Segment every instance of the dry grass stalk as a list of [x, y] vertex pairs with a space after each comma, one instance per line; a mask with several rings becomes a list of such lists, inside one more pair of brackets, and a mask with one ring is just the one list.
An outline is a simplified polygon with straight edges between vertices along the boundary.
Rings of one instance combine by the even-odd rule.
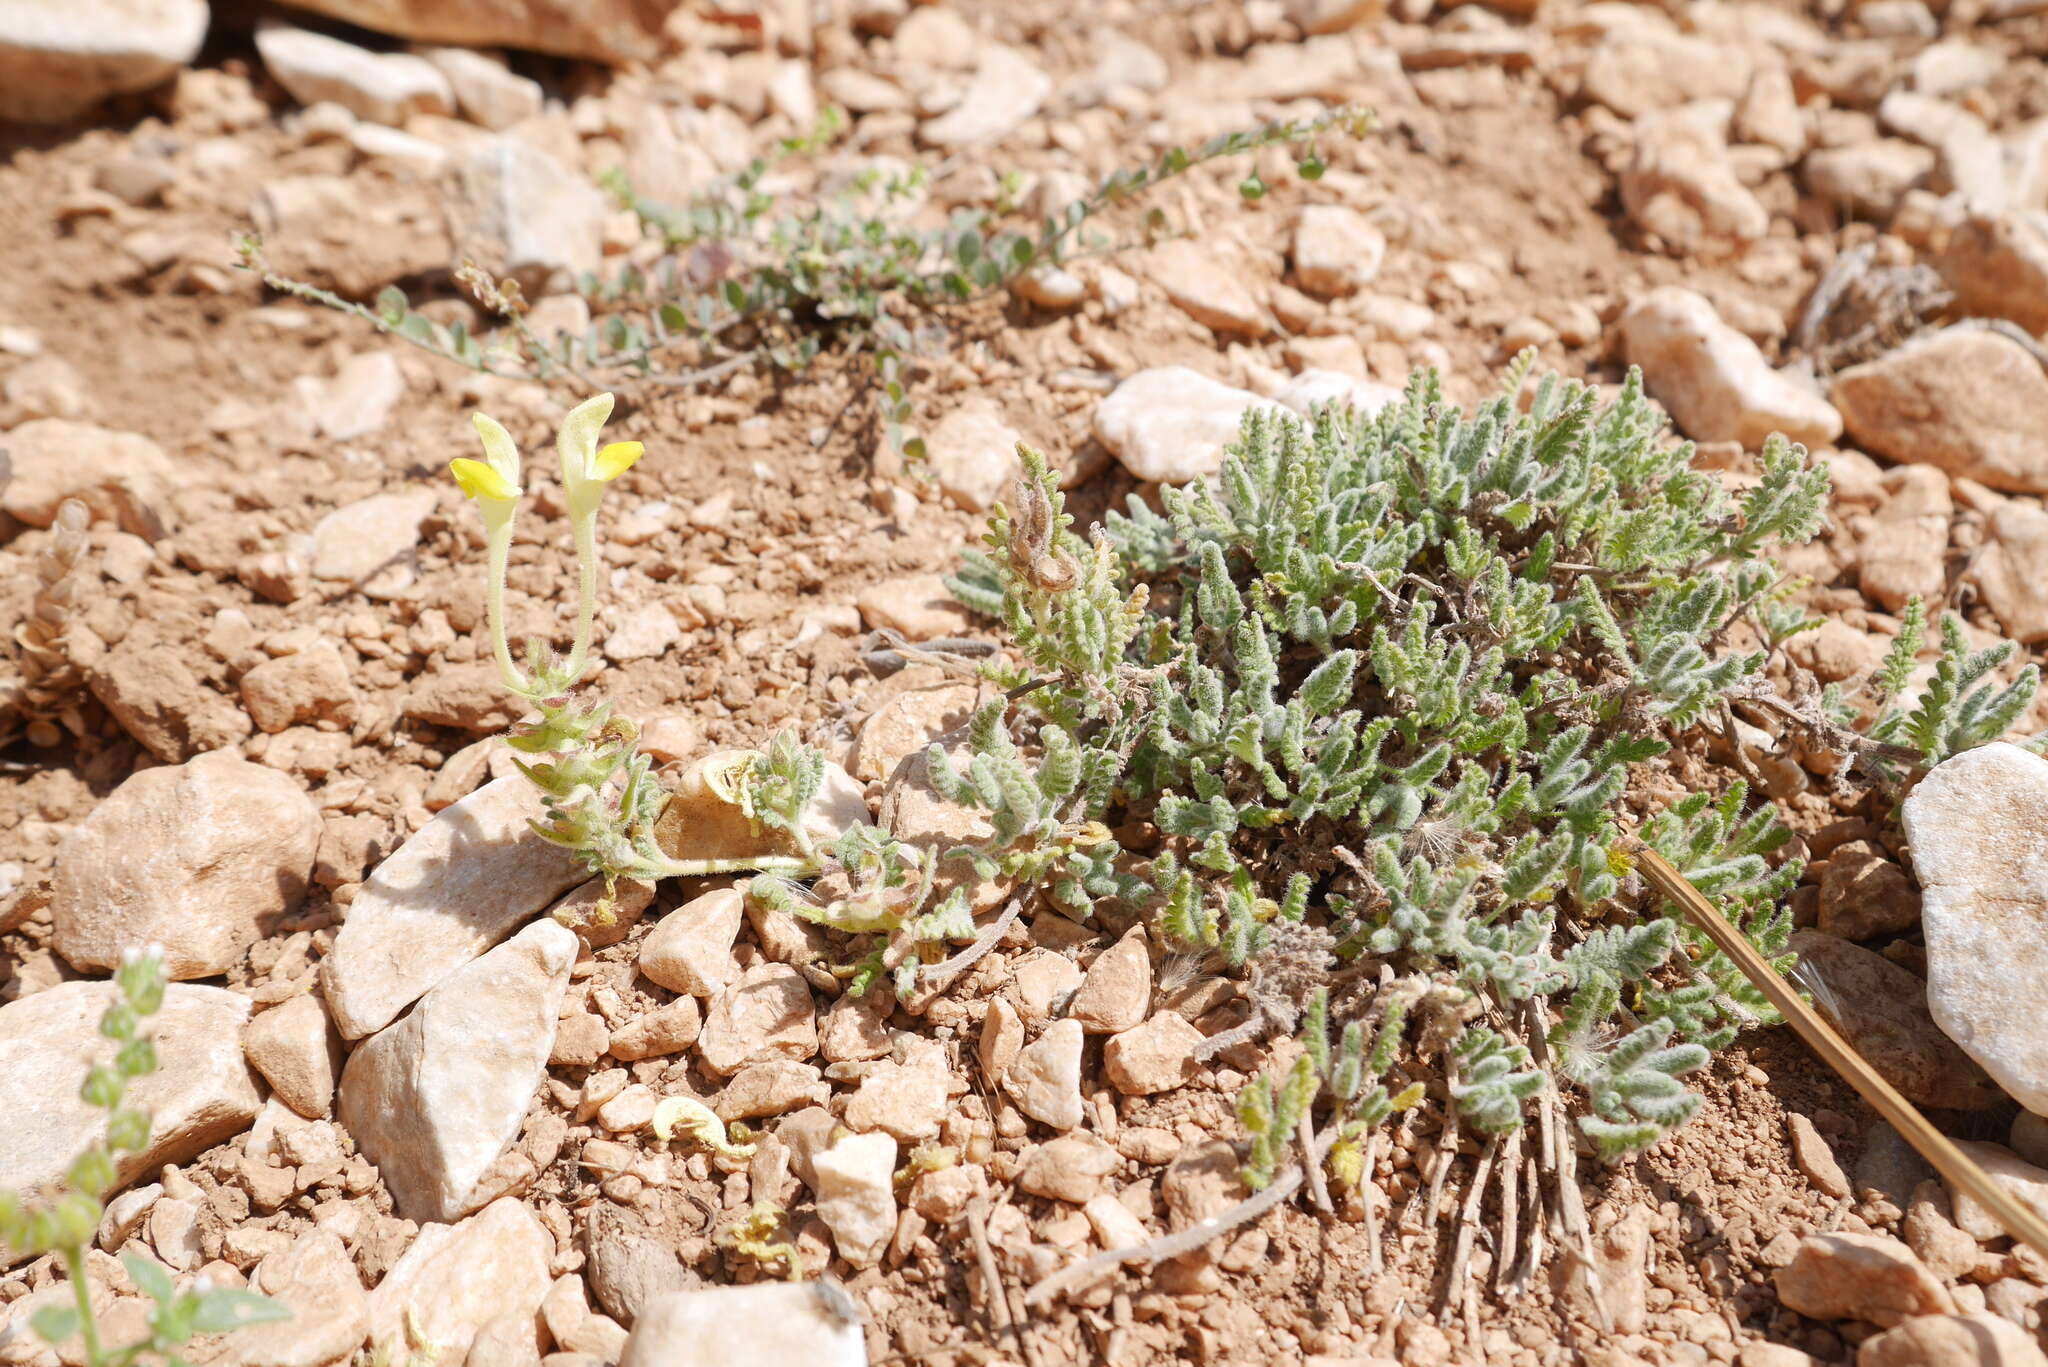
[[1662, 895], [1674, 901], [1771, 1002], [1820, 1058], [1882, 1115], [1949, 1183], [1964, 1190], [1989, 1210], [2009, 1235], [2048, 1256], [2048, 1222], [2010, 1195], [1882, 1077], [1821, 1016], [1817, 1014], [1700, 892], [1654, 850], [1636, 849], [1637, 867]]

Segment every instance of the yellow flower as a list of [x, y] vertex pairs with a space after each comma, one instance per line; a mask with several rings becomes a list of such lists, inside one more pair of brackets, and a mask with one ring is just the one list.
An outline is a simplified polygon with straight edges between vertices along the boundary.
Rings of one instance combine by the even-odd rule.
[[450, 471], [466, 496], [476, 501], [488, 522], [509, 516], [524, 493], [520, 485], [520, 458], [515, 444], [502, 426], [484, 413], [475, 413], [471, 418], [485, 449], [485, 459], [457, 458], [450, 462]]
[[465, 495], [472, 498], [514, 499], [519, 496], [519, 489], [497, 470], [485, 462], [469, 458], [458, 458], [450, 461], [450, 470]]
[[606, 481], [614, 479], [631, 467], [644, 453], [644, 445], [636, 441], [609, 443], [597, 451], [595, 463], [598, 477]]
[[640, 442], [614, 442], [599, 448], [598, 435], [614, 408], [614, 396], [604, 392], [580, 404], [566, 416], [558, 433], [558, 443], [564, 490], [573, 517], [583, 517], [593, 513], [606, 485], [632, 466], [645, 451]]

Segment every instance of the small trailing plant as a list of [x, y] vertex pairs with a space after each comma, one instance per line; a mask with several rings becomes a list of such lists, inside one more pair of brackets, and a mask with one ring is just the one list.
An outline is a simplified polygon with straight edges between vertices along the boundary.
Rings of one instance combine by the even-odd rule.
[[[460, 488], [478, 508], [486, 531], [486, 628], [502, 685], [538, 716], [511, 729], [506, 742], [523, 757], [514, 762], [540, 793], [545, 815], [532, 824], [541, 837], [579, 853], [593, 874], [607, 880], [697, 876], [757, 869], [815, 873], [820, 856], [801, 823], [802, 810], [816, 793], [824, 761], [814, 752], [785, 737], [763, 753], [741, 752], [709, 778], [716, 793], [758, 825], [787, 832], [798, 853], [738, 859], [676, 860], [663, 852], [654, 830], [669, 795], [652, 775], [650, 758], [637, 750], [638, 724], [613, 713], [608, 701], [581, 699], [576, 691], [588, 668], [599, 567], [597, 522], [605, 489], [644, 454], [641, 442], [598, 443], [615, 401], [608, 392], [585, 401], [564, 417], [557, 439], [563, 493], [578, 569], [572, 646], [565, 657], [538, 639], [528, 640], [523, 666], [515, 661], [505, 626], [505, 578], [513, 532], [524, 495], [520, 453], [506, 429], [484, 413], [472, 416], [484, 449], [484, 459], [456, 458], [449, 467]], [[610, 915], [607, 901], [594, 914]]]
[[[1291, 148], [1305, 180], [1324, 174], [1318, 142], [1330, 134], [1360, 135], [1371, 125], [1370, 113], [1349, 108], [1220, 135], [1194, 148], [1169, 147], [1150, 163], [1116, 171], [1075, 201], [1032, 223], [1005, 199], [992, 210], [957, 210], [941, 226], [916, 226], [909, 220], [931, 172], [922, 166], [899, 173], [863, 172], [838, 192], [794, 209], [763, 189], [774, 163], [763, 157], [677, 206], [638, 194], [623, 171], [608, 172], [601, 182], [662, 251], [651, 269], [629, 266], [610, 279], [587, 276], [579, 287], [597, 315], [585, 335], [543, 340], [527, 326], [520, 288], [467, 265], [456, 276], [496, 325], [486, 331], [436, 323], [393, 285], [367, 305], [270, 271], [254, 236], [239, 241], [242, 263], [275, 289], [343, 312], [434, 355], [486, 373], [562, 383], [584, 391], [623, 383], [699, 386], [751, 367], [797, 373], [826, 353], [865, 357], [872, 368], [882, 424], [895, 448], [914, 458], [923, 454], [907, 386], [914, 363], [943, 349], [947, 308], [1015, 284], [1029, 272], [1116, 247], [1097, 229], [1102, 219], [1195, 167], [1273, 147]], [[776, 160], [810, 155], [829, 145], [844, 127], [844, 117], [829, 109], [809, 135], [781, 143]], [[1142, 234], [1148, 241], [1167, 231], [1167, 218], [1156, 206], [1143, 217]], [[1255, 173], [1239, 186], [1249, 199], [1266, 193]]]
[[161, 955], [150, 951], [126, 953], [114, 979], [120, 996], [102, 1015], [99, 1030], [116, 1048], [113, 1059], [90, 1067], [79, 1093], [88, 1104], [107, 1111], [106, 1136], [73, 1159], [62, 1191], [46, 1203], [32, 1204], [13, 1192], [0, 1192], [0, 1243], [19, 1255], [57, 1254], [73, 1292], [74, 1304], [44, 1306], [30, 1319], [33, 1330], [52, 1345], [79, 1336], [86, 1367], [124, 1367], [146, 1363], [185, 1367], [177, 1351], [196, 1337], [289, 1318], [286, 1308], [255, 1292], [197, 1282], [182, 1291], [159, 1263], [131, 1253], [121, 1259], [130, 1280], [152, 1301], [145, 1338], [126, 1345], [106, 1345], [94, 1310], [86, 1259], [104, 1213], [104, 1197], [118, 1183], [117, 1155], [140, 1152], [148, 1145], [150, 1116], [127, 1102], [129, 1083], [156, 1070], [157, 1056], [142, 1024], [161, 1007], [166, 984]]

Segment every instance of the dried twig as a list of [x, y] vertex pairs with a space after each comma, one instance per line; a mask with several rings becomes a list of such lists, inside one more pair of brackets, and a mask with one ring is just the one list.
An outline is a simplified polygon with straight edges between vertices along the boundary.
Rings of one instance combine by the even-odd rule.
[[1254, 1003], [1253, 1012], [1245, 1021], [1204, 1039], [1193, 1048], [1191, 1055], [1194, 1061], [1201, 1063], [1237, 1045], [1256, 1041], [1271, 1029], [1270, 1023]]
[[1297, 1140], [1312, 1199], [1318, 1212], [1327, 1216], [1334, 1212], [1322, 1166], [1315, 1156], [1319, 1151], [1313, 1122], [1309, 1109], [1305, 1107], [1300, 1116], [1297, 1127]]
[[1722, 735], [1731, 755], [1731, 760], [1746, 781], [1755, 789], [1761, 790], [1764, 785], [1761, 775], [1747, 754], [1737, 727], [1737, 720], [1728, 701], [1724, 697], [1719, 704]]
[[[1599, 1330], [1605, 1335], [1613, 1330], [1592, 1246], [1590, 1228], [1576, 1176], [1576, 1154], [1560, 1113], [1560, 1100], [1555, 1086], [1547, 1082], [1539, 1095], [1539, 1115], [1547, 1168], [1555, 1191], [1552, 1215], [1560, 1244], [1580, 1263]], [[1526, 1034], [1533, 1059], [1547, 1073], [1551, 1072], [1547, 1034], [1536, 998], [1530, 998], [1524, 1004], [1528, 1020]]]
[[1524, 1219], [1525, 1241], [1521, 1256], [1516, 1261], [1516, 1269], [1506, 1289], [1511, 1294], [1519, 1293], [1531, 1284], [1545, 1257], [1545, 1223], [1543, 1219], [1542, 1163], [1536, 1154], [1530, 1154], [1524, 1160], [1527, 1166], [1524, 1183], [1525, 1203]]
[[[1370, 1271], [1376, 1276], [1384, 1271], [1384, 1264], [1377, 1203], [1362, 1190], [1360, 1194], [1364, 1210], [1364, 1220]], [[1373, 1186], [1381, 1134], [1377, 1127], [1368, 1133], [1362, 1160], [1361, 1187]]]
[[910, 1014], [919, 1016], [940, 995], [991, 951], [1020, 916], [1023, 908], [1037, 889], [1036, 883], [1021, 888], [1011, 897], [999, 916], [988, 924], [967, 948], [932, 967], [920, 977], [914, 997], [903, 1005]]
[[1772, 1003], [1814, 1051], [1896, 1129], [1944, 1178], [1979, 1201], [2011, 1236], [2048, 1256], [2048, 1222], [2011, 1196], [1913, 1106], [1788, 985], [1748, 940], [1695, 888], [1657, 852], [1640, 845], [1634, 851], [1638, 868], [1662, 895], [1677, 903], [1687, 915]]
[[1469, 1294], [1476, 1289], [1477, 1279], [1468, 1278], [1468, 1265], [1479, 1226], [1480, 1207], [1492, 1170], [1501, 1148], [1501, 1138], [1496, 1135], [1490, 1139], [1479, 1157], [1460, 1210], [1457, 1230], [1449, 1260], [1449, 1269], [1440, 1304], [1440, 1311], [1454, 1302], [1469, 1304]]
[[1030, 1361], [1033, 1355], [1029, 1344], [1018, 1328], [1011, 1314], [1004, 1283], [987, 1235], [985, 1203], [978, 1201], [969, 1206], [965, 1213], [968, 1231], [973, 1244], [992, 1323], [998, 1334], [1007, 1339]]
[[1497, 1292], [1507, 1292], [1517, 1266], [1519, 1181], [1522, 1163], [1523, 1127], [1518, 1126], [1507, 1133], [1500, 1169], [1501, 1201], [1501, 1234], [1495, 1256], [1494, 1287]]
[[[1025, 1307], [1034, 1308], [1071, 1289], [1088, 1285], [1098, 1276], [1126, 1263], [1166, 1261], [1190, 1253], [1233, 1229], [1256, 1220], [1289, 1198], [1304, 1182], [1304, 1168], [1297, 1164], [1278, 1176], [1270, 1185], [1220, 1214], [1202, 1220], [1181, 1231], [1153, 1238], [1144, 1243], [1106, 1251], [1054, 1272], [1033, 1285], [1024, 1296]], [[1329, 1135], [1319, 1137], [1311, 1166], [1319, 1166], [1328, 1147]]]

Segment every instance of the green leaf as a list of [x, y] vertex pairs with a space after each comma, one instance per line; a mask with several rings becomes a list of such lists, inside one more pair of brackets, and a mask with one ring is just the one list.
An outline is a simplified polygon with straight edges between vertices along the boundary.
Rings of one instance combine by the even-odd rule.
[[167, 1302], [176, 1295], [175, 1285], [167, 1270], [155, 1260], [134, 1253], [122, 1254], [121, 1262], [131, 1281], [146, 1295], [158, 1303]]
[[80, 1323], [79, 1311], [73, 1306], [52, 1304], [39, 1309], [30, 1317], [30, 1325], [38, 1335], [50, 1344], [58, 1344], [70, 1338], [79, 1331]]
[[199, 1295], [191, 1321], [193, 1330], [201, 1334], [223, 1333], [258, 1324], [278, 1322], [291, 1319], [291, 1312], [285, 1305], [264, 1295], [237, 1288], [217, 1288]]

